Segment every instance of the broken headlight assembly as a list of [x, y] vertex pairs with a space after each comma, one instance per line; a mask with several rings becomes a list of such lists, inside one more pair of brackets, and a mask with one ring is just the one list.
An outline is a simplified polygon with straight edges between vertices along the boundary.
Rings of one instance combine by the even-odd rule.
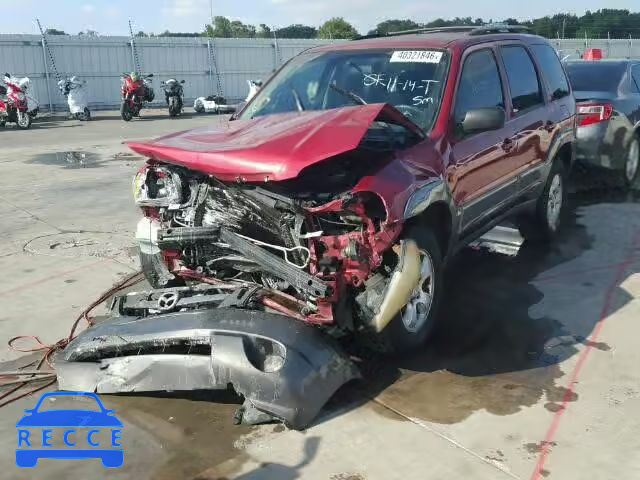
[[182, 202], [182, 183], [179, 174], [164, 167], [154, 166], [147, 166], [140, 170], [134, 178], [132, 186], [134, 200], [138, 206], [145, 207], [169, 207], [173, 205], [180, 205]]

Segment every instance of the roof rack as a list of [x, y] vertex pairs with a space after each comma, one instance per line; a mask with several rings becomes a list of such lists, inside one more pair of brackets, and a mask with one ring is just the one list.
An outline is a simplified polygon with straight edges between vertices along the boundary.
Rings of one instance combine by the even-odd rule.
[[431, 33], [454, 32], [466, 32], [470, 35], [479, 35], [495, 33], [524, 33], [529, 31], [528, 27], [521, 25], [493, 24], [488, 24], [481, 26], [459, 26], [437, 27], [428, 27], [405, 30], [389, 32], [382, 34], [371, 34], [358, 37], [357, 39], [363, 39], [384, 37], [423, 33], [427, 34]]

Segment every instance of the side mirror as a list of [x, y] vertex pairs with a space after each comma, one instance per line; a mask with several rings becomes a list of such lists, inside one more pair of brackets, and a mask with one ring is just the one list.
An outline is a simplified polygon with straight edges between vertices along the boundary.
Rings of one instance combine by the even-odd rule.
[[181, 80], [180, 83], [183, 84], [185, 83], [185, 80]]
[[506, 115], [504, 109], [500, 107], [491, 107], [489, 108], [480, 108], [467, 111], [460, 125], [464, 133], [468, 134], [501, 129], [505, 125]]

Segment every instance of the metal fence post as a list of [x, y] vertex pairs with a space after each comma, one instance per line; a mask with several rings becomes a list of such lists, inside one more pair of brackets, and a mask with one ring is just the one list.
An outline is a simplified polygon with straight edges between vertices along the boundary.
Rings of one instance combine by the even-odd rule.
[[210, 90], [211, 94], [212, 94], [214, 90], [213, 75], [212, 54], [212, 48], [211, 41], [209, 38], [207, 41], [207, 48], [208, 66]]
[[47, 60], [45, 41], [42, 38], [41, 43], [43, 55], [43, 62], [45, 70], [45, 74], [47, 89], [48, 100], [49, 106], [49, 113], [53, 112], [52, 100], [50, 84], [50, 78]]
[[130, 47], [131, 51], [132, 65], [132, 70], [130, 71], [140, 73], [142, 72], [137, 72], [136, 65], [135, 52], [135, 48], [133, 39], [132, 38], [129, 42]]

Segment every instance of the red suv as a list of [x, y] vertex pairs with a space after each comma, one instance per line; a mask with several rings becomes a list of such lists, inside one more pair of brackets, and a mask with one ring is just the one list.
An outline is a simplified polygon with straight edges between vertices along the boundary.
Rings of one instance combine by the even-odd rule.
[[[154, 287], [177, 288], [171, 302], [161, 298], [156, 313], [178, 308], [238, 308], [283, 314], [295, 320], [320, 325], [328, 332], [375, 338], [375, 344], [386, 351], [406, 351], [420, 346], [432, 331], [443, 292], [442, 271], [450, 256], [510, 216], [526, 239], [549, 239], [558, 231], [565, 202], [565, 180], [574, 160], [576, 107], [566, 75], [554, 49], [544, 38], [526, 34], [519, 27], [490, 26], [424, 30], [319, 47], [306, 51], [287, 62], [229, 124], [183, 132], [145, 143], [131, 142], [129, 147], [150, 159], [134, 181], [134, 198], [145, 214], [136, 229], [145, 273]], [[204, 283], [217, 290], [215, 295], [191, 294]]]

